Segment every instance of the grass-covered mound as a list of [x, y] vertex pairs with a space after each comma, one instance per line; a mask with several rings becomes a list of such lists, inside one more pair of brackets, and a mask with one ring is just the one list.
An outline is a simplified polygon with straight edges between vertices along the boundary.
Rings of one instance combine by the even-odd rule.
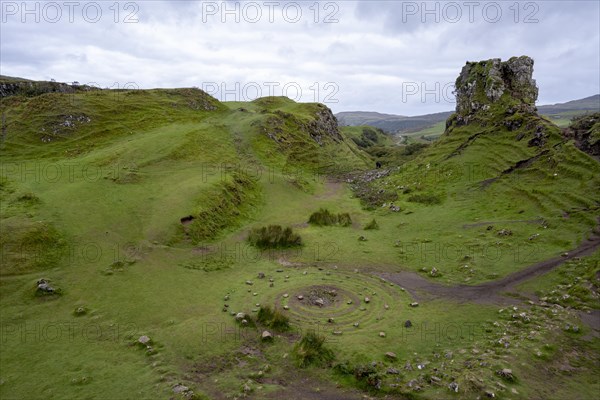
[[209, 241], [214, 239], [225, 230], [238, 226], [252, 211], [258, 204], [260, 200], [259, 189], [255, 180], [244, 174], [235, 172], [225, 180], [213, 186], [199, 199], [197, 211], [192, 214], [193, 219], [186, 229], [187, 233], [194, 243]]

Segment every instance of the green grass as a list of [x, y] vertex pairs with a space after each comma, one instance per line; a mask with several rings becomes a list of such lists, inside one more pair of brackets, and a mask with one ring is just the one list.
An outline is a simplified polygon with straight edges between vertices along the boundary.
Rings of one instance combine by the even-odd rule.
[[[0, 284], [0, 321], [2, 333], [0, 397], [7, 398], [140, 398], [170, 397], [177, 382], [192, 388], [197, 395], [239, 397], [248, 380], [257, 398], [284, 388], [277, 383], [297, 378], [297, 360], [306, 365], [323, 354], [322, 367], [308, 366], [300, 372], [371, 391], [378, 378], [384, 394], [446, 399], [451, 378], [475, 397], [482, 394], [475, 377], [495, 386], [497, 368], [510, 366], [519, 380], [505, 384], [525, 398], [563, 386], [582, 397], [596, 389], [588, 357], [578, 357], [581, 369], [570, 376], [540, 374], [544, 364], [559, 365], [568, 348], [580, 354], [597, 354], [597, 340], [585, 344], [580, 338], [589, 332], [568, 309], [552, 313], [537, 305], [528, 324], [493, 306], [429, 300], [414, 308], [407, 305], [414, 300], [407, 291], [374, 277], [371, 273], [436, 267], [441, 272], [437, 282], [469, 284], [495, 279], [575, 247], [588, 234], [597, 213], [598, 164], [548, 127], [548, 143], [540, 149], [527, 146], [528, 136], [516, 141], [518, 133], [491, 126], [456, 127], [429, 148], [381, 145], [393, 173], [370, 184], [373, 190], [396, 194], [400, 213], [383, 206], [369, 211], [339, 177], [371, 167], [377, 154], [366, 153], [347, 135], [329, 137], [312, 122], [323, 119], [323, 106], [296, 103], [282, 98], [267, 98], [248, 103], [220, 103], [193, 89], [119, 92], [100, 92], [8, 98], [1, 103], [9, 122], [6, 141], [0, 146], [0, 242], [2, 249]], [[573, 263], [522, 287], [553, 299], [557, 284], [575, 300], [558, 305], [594, 309], [594, 295], [584, 291], [597, 269], [596, 257]], [[320, 208], [349, 223], [346, 228], [307, 224], [307, 217]], [[311, 290], [337, 288], [336, 303], [325, 308], [309, 304]], [[61, 296], [35, 296], [36, 283], [41, 277], [62, 290]], [[500, 175], [517, 161], [536, 155], [541, 149], [549, 152], [515, 174]], [[424, 392], [391, 387], [396, 378], [418, 381]], [[50, 134], [69, 115], [88, 116], [67, 129]], [[242, 327], [230, 313], [245, 312], [257, 326]], [[279, 332], [271, 344], [261, 343], [263, 328]], [[430, 383], [436, 369], [447, 368], [440, 385]], [[151, 350], [135, 343], [142, 334], [152, 338]], [[565, 322], [581, 326], [581, 335], [562, 330]], [[497, 344], [506, 332], [513, 344], [509, 349]], [[388, 367], [400, 370], [399, 376], [385, 373]], [[483, 187], [482, 180], [499, 177], [495, 182]], [[499, 236], [501, 229], [511, 229], [512, 236]], [[533, 339], [526, 339], [532, 329], [540, 333]], [[384, 357], [391, 350], [398, 360]], [[487, 133], [469, 142], [470, 135]], [[181, 218], [195, 217], [183, 226]], [[308, 386], [320, 385], [312, 377]]]

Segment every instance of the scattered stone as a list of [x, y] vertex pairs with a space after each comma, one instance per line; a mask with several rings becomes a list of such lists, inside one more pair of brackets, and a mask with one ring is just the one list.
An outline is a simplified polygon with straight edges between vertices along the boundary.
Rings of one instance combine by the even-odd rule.
[[253, 296], [257, 296], [258, 294], [259, 293], [255, 292], [254, 291]]
[[256, 307], [260, 307], [260, 303], [256, 303], [255, 306]]
[[229, 294], [228, 296], [227, 294], [224, 298], [224, 301], [228, 301], [230, 298]]
[[512, 236], [512, 231], [507, 229], [503, 229], [498, 232], [499, 237], [500, 236]]
[[307, 271], [303, 271], [303, 275], [307, 275]]
[[368, 304], [369, 302], [370, 304], [370, 298], [369, 297], [365, 297], [364, 302]]
[[367, 241], [366, 237], [365, 237], [361, 235], [362, 236], [359, 236], [358, 240], [361, 241]]
[[338, 335], [342, 335], [342, 331], [333, 331], [333, 335], [340, 336]]
[[146, 346], [150, 345], [152, 342], [152, 341], [148, 336], [144, 335], [138, 338], [138, 343], [139, 343]]
[[388, 368], [386, 372], [387, 374], [394, 375], [398, 375], [400, 373], [397, 369], [393, 368]]
[[269, 282], [274, 282], [274, 279], [273, 278], [269, 278]]
[[388, 310], [389, 309], [389, 305], [388, 304], [384, 304], [384, 309]]
[[435, 277], [437, 277], [439, 275], [439, 271], [434, 267], [433, 267], [430, 272], [430, 276]]
[[379, 337], [385, 338], [386, 337], [386, 333], [382, 331], [380, 332], [379, 333]]
[[248, 325], [248, 321], [246, 319], [242, 319], [241, 323], [243, 324], [241, 325]]
[[413, 369], [413, 368], [410, 362], [408, 360], [405, 364], [405, 370], [412, 371]]
[[494, 398], [496, 397], [494, 392], [490, 391], [491, 390], [486, 390], [485, 393], [486, 397], [490, 398]]
[[282, 270], [284, 269], [277, 269], [276, 272], [281, 273], [285, 272]]
[[39, 279], [37, 282], [37, 292], [40, 293], [47, 294], [51, 294], [55, 292], [55, 289], [51, 286], [50, 285], [48, 280], [44, 279]]
[[236, 314], [235, 318], [237, 321], [241, 321], [245, 319], [246, 318], [246, 314], [242, 312], [240, 312]]
[[412, 322], [410, 320], [406, 320], [404, 324], [405, 329], [406, 328], [408, 328], [412, 327]]
[[395, 360], [397, 359], [397, 355], [395, 353], [391, 352], [386, 352], [385, 355], [385, 357], [391, 360]]
[[334, 318], [330, 317], [329, 319], [328, 317], [328, 323], [333, 323], [334, 322]]
[[413, 302], [409, 304], [411, 308], [412, 307], [418, 307], [419, 305], [419, 303], [417, 302]]
[[299, 295], [298, 294], [297, 299], [301, 301], [302, 299], [303, 301], [304, 297], [303, 295]]
[[265, 330], [265, 331], [262, 332], [261, 339], [263, 341], [271, 341], [273, 340], [273, 336], [270, 332]]
[[253, 285], [253, 282], [249, 280], [248, 279], [245, 283], [247, 284], [245, 285]]
[[190, 389], [187, 387], [181, 384], [178, 384], [173, 387], [173, 392], [176, 394], [188, 392]]
[[258, 272], [258, 279], [263, 279], [265, 278], [265, 274], [262, 272]]
[[421, 370], [425, 368], [425, 365], [423, 364], [418, 364], [417, 367], [420, 371]]
[[283, 294], [284, 299], [285, 298], [288, 298], [290, 296], [288, 295], [290, 294], [287, 293]]
[[354, 302], [352, 300], [348, 300], [347, 303], [349, 305], [350, 305]]
[[505, 368], [504, 369], [497, 371], [497, 374], [506, 380], [510, 381], [514, 381], [515, 379], [511, 369]]
[[87, 309], [85, 307], [81, 306], [75, 309], [74, 314], [77, 316], [81, 316], [86, 314], [87, 313]]
[[458, 393], [459, 387], [458, 383], [454, 382], [451, 382], [448, 386], [448, 388], [456, 393]]
[[289, 306], [285, 305], [284, 307], [283, 305], [284, 310], [289, 310]]
[[359, 327], [359, 323], [357, 322], [356, 322], [352, 325], [357, 328]]
[[319, 298], [314, 301], [314, 304], [320, 307], [323, 307], [325, 305], [324, 300]]

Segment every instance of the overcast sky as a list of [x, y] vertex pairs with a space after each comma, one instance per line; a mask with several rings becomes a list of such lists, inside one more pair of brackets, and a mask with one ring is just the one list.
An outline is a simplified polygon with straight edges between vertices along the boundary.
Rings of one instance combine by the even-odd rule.
[[1, 1], [0, 50], [0, 74], [39, 80], [92, 83], [102, 87], [200, 87], [222, 100], [251, 100], [258, 95], [286, 95], [296, 100], [324, 102], [335, 111], [372, 111], [408, 115], [415, 115], [454, 109], [452, 85], [466, 61], [529, 55], [535, 59], [534, 77], [540, 88], [539, 104], [562, 102], [600, 93], [600, 10], [598, 1], [496, 1], [419, 2], [401, 1], [268, 1], [236, 2], [207, 1], [63, 2], [37, 2]]

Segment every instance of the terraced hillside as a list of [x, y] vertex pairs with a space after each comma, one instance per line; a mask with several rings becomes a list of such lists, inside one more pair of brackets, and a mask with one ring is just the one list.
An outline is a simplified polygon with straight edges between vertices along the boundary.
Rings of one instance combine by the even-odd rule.
[[0, 268], [1, 349], [0, 398], [358, 399], [368, 397], [441, 399], [454, 398], [593, 398], [599, 389], [596, 374], [599, 363], [598, 289], [598, 212], [600, 204], [600, 163], [577, 147], [587, 125], [569, 137], [531, 108], [535, 93], [527, 58], [468, 64], [457, 84], [467, 101], [448, 121], [443, 138], [429, 146], [397, 147], [389, 137], [368, 128], [339, 129], [330, 109], [318, 104], [299, 104], [285, 98], [264, 98], [246, 103], [221, 103], [197, 89], [20, 93], [2, 97]]

